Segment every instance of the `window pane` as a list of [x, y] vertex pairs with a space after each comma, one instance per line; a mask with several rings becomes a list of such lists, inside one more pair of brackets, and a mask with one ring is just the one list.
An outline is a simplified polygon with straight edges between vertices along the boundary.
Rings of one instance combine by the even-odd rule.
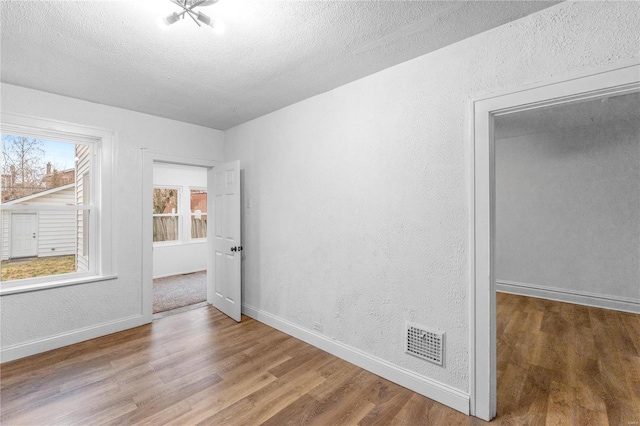
[[178, 214], [178, 189], [160, 188], [154, 188], [153, 193], [153, 214]]
[[38, 197], [35, 195], [49, 191], [75, 183], [76, 169], [76, 152], [81, 146], [89, 152], [89, 146], [29, 137], [6, 134], [2, 134], [2, 202], [23, 205], [26, 201], [30, 204], [77, 204], [72, 198], [64, 202], [57, 197]]
[[199, 211], [201, 215], [207, 213], [207, 190], [197, 190], [191, 189], [190, 194], [191, 195], [190, 200], [190, 210], [192, 214], [198, 214]]
[[[91, 153], [91, 147], [87, 145], [6, 134], [2, 134], [2, 204], [9, 209], [2, 209], [2, 268], [1, 281], [6, 281], [56, 275], [88, 270], [89, 263], [81, 241], [88, 242], [88, 228], [82, 224], [88, 222], [89, 210], [69, 210], [69, 206], [90, 205], [88, 190], [84, 193], [82, 181], [77, 181], [78, 172], [89, 173]], [[38, 211], [29, 206], [40, 206]]]
[[207, 190], [191, 189], [190, 192], [190, 210], [192, 215], [191, 218], [191, 238], [193, 239], [206, 238], [207, 228]]
[[191, 239], [203, 238], [207, 238], [207, 215], [203, 213], [198, 219], [196, 215], [192, 215], [191, 224]]
[[3, 242], [2, 281], [7, 281], [77, 272], [76, 271], [75, 221], [76, 211], [64, 211], [46, 210], [37, 212], [13, 212], [3, 211], [3, 216], [9, 220], [3, 222], [2, 238]]
[[159, 217], [157, 216], [153, 218], [153, 241], [156, 242], [169, 241], [173, 241], [178, 240], [178, 216], [163, 216]]

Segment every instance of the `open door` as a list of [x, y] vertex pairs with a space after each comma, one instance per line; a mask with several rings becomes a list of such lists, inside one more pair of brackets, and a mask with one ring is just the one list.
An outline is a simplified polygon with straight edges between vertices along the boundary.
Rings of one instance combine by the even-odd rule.
[[211, 168], [208, 173], [208, 187], [213, 196], [208, 197], [208, 211], [213, 213], [213, 226], [208, 226], [207, 235], [208, 252], [214, 254], [207, 257], [207, 294], [208, 302], [230, 317], [239, 322], [241, 318], [241, 228], [240, 169], [239, 160]]

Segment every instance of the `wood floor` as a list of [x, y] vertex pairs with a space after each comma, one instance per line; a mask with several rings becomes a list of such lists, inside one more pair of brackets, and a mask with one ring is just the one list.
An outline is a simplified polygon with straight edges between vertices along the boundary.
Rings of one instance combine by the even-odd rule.
[[497, 293], [498, 392], [498, 419], [512, 419], [514, 424], [594, 425], [640, 425], [640, 316], [626, 313], [540, 299]]
[[[1, 365], [0, 424], [5, 425], [124, 425], [128, 424], [303, 425], [476, 425], [485, 424], [383, 379], [246, 317], [239, 325], [209, 306], [160, 319], [152, 324]], [[498, 417], [492, 424], [594, 424], [633, 425], [640, 417], [640, 322], [638, 316], [559, 303], [499, 294], [498, 333], [499, 394]]]

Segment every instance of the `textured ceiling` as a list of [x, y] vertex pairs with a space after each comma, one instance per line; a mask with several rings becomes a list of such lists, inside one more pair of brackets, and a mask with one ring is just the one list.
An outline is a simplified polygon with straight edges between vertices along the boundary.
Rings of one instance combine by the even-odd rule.
[[225, 33], [218, 34], [208, 27], [197, 27], [192, 20], [182, 20], [166, 29], [157, 24], [159, 18], [179, 9], [168, 0], [51, 1], [3, 1], [1, 5], [1, 78], [3, 82], [142, 112], [223, 130], [312, 96], [553, 5], [558, 2], [530, 1], [290, 1], [223, 0], [200, 10], [224, 23]]

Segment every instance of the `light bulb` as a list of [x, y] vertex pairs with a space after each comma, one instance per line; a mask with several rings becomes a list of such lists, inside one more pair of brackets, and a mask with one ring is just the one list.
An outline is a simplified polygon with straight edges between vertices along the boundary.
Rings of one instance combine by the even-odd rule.
[[203, 13], [198, 11], [196, 17], [198, 20], [206, 25], [214, 27], [213, 26], [212, 19], [208, 16]]

